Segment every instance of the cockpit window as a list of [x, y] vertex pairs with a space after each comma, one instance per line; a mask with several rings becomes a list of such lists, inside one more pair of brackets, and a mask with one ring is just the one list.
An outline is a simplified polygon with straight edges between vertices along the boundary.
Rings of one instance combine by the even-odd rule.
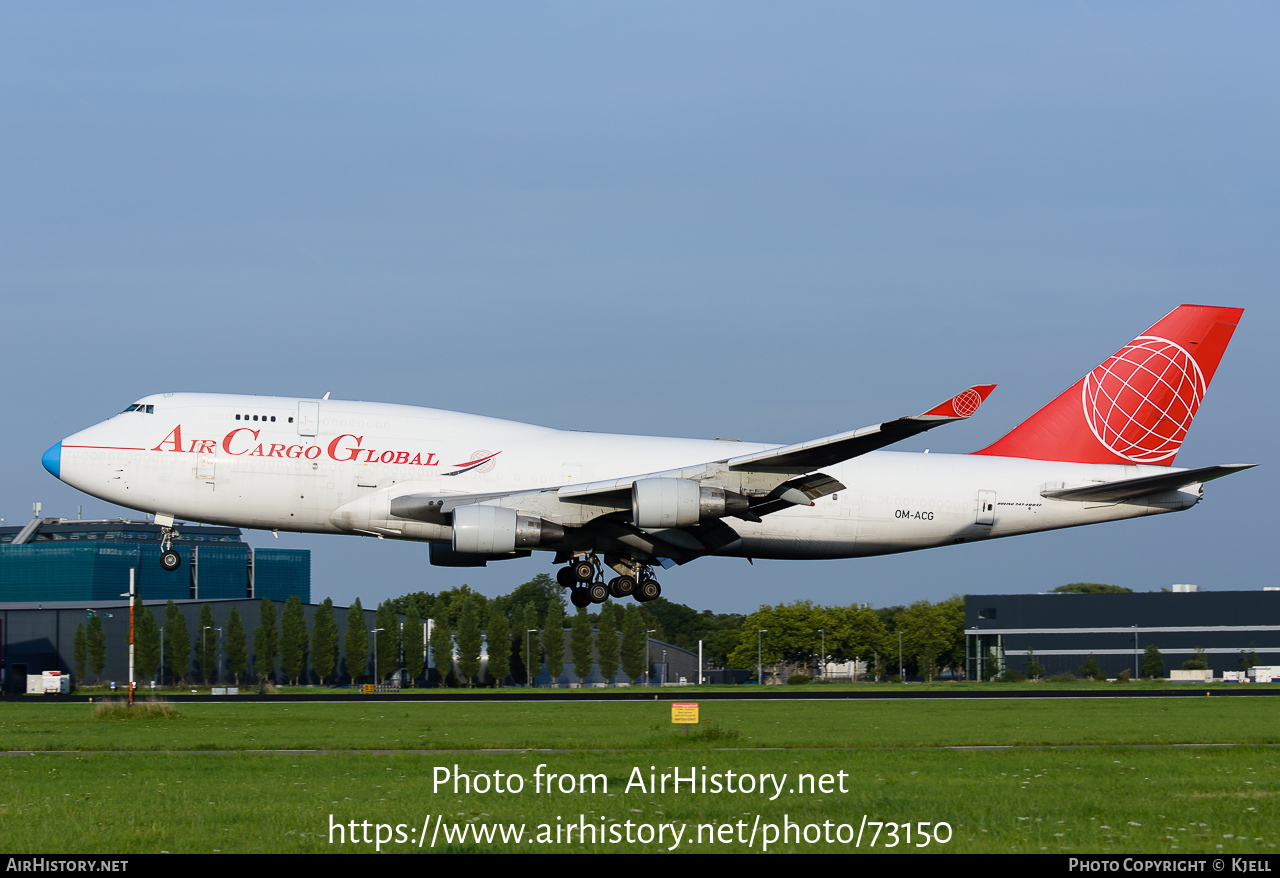
[[149, 414], [154, 413], [154, 405], [134, 404], [126, 408], [122, 413], [137, 412], [141, 412]]

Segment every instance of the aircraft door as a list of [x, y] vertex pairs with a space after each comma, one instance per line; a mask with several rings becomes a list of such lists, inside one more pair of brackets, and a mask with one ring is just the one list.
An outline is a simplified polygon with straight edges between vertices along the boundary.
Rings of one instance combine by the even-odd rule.
[[200, 480], [207, 480], [211, 481], [215, 479], [216, 459], [214, 453], [200, 453], [197, 457], [196, 478]]
[[996, 497], [996, 492], [992, 491], [978, 491], [978, 507], [976, 520], [975, 524], [990, 526], [994, 524], [995, 519]]
[[297, 428], [299, 436], [313, 437], [317, 435], [319, 418], [318, 413], [318, 402], [299, 401], [298, 405]]

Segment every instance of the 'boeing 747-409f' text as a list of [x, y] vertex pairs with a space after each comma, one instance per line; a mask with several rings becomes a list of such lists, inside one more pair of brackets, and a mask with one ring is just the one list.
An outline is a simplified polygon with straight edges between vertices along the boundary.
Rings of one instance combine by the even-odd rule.
[[432, 564], [470, 567], [548, 549], [576, 606], [631, 595], [644, 602], [661, 594], [652, 570], [710, 555], [782, 559], [829, 559], [900, 552], [1188, 509], [1202, 498], [1202, 484], [1246, 467], [1236, 464], [1177, 470], [1171, 466], [1242, 313], [1240, 308], [1181, 305], [995, 444], [971, 454], [905, 453], [880, 450], [910, 436], [973, 415], [995, 385], [975, 385], [923, 413], [793, 445], [565, 432], [492, 418], [400, 405], [332, 400], [168, 392], [143, 398], [118, 415], [66, 438], [46, 451], [42, 462], [51, 474], [89, 495], [152, 514], [164, 530], [163, 566], [174, 570], [182, 560], [172, 548], [175, 519], [276, 530], [362, 535], [429, 542]]

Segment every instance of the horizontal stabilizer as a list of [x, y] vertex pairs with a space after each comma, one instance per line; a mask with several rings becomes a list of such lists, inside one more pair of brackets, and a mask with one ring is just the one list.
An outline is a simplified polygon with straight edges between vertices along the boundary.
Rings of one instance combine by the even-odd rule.
[[1201, 483], [1224, 477], [1255, 466], [1251, 464], [1232, 464], [1211, 466], [1195, 469], [1170, 472], [1157, 475], [1115, 481], [1067, 489], [1041, 491], [1042, 496], [1051, 499], [1077, 501], [1118, 502], [1178, 489], [1191, 484]]
[[868, 453], [947, 423], [969, 418], [977, 410], [997, 385], [978, 385], [964, 391], [920, 415], [902, 418], [803, 443], [767, 450], [727, 460], [733, 470], [808, 472]]

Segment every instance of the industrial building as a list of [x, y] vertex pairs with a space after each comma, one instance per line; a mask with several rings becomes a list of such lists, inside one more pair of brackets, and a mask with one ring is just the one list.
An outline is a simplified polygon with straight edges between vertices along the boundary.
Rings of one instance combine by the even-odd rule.
[[129, 568], [135, 569], [137, 592], [145, 600], [273, 599], [283, 601], [293, 594], [310, 603], [310, 554], [308, 550], [254, 549], [243, 541], [239, 528], [180, 524], [173, 546], [183, 563], [172, 573], [161, 568], [161, 526], [123, 519], [86, 521], [36, 517], [22, 527], [0, 527], [0, 602], [76, 602], [113, 601], [128, 592]]
[[1224, 672], [1242, 670], [1242, 656], [1245, 664], [1280, 665], [1280, 591], [1198, 591], [1189, 588], [1170, 592], [1089, 594], [1059, 593], [1028, 595], [968, 595], [965, 609], [966, 677], [971, 680], [990, 680], [1009, 669], [1024, 673], [1031, 653], [1049, 676], [1069, 671], [1076, 674], [1091, 653], [1105, 675], [1113, 677], [1127, 669], [1135, 679], [1141, 675], [1143, 652], [1154, 644], [1164, 658], [1163, 678], [1201, 650], [1216, 678], [1221, 679]]

